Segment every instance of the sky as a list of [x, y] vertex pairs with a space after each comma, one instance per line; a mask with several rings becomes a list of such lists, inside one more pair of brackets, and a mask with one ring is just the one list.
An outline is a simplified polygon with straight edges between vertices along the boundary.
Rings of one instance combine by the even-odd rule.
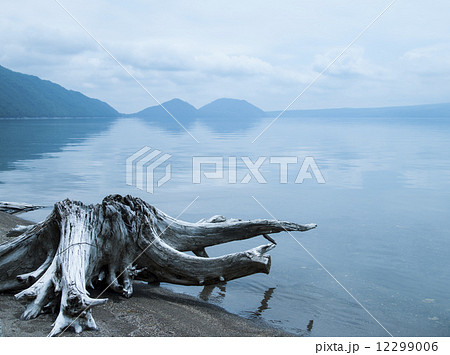
[[168, 100], [177, 97], [199, 107], [221, 97], [244, 99], [267, 111], [284, 109], [307, 87], [306, 91], [292, 104], [291, 109], [346, 107], [371, 107], [450, 102], [450, 2], [443, 0], [424, 1], [414, 0], [398, 0], [312, 85], [308, 86], [393, 0], [307, 0], [256, 1], [252, 0], [203, 1], [93, 0], [3, 0], [0, 16], [0, 65], [16, 71], [34, 75], [107, 102], [122, 113], [132, 113]]

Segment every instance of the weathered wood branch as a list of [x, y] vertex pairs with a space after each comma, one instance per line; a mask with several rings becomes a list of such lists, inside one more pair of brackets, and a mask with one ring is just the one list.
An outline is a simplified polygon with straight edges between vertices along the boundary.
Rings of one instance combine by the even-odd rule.
[[0, 201], [0, 211], [8, 213], [13, 214], [32, 211], [38, 209], [43, 208], [43, 206], [39, 206], [25, 203], [11, 202]]
[[[261, 235], [273, 242], [267, 234], [285, 231], [305, 231], [316, 227], [312, 224], [305, 225], [267, 220], [244, 221], [216, 216], [193, 224], [172, 218], [140, 199], [129, 196], [110, 195], [97, 205], [85, 205], [80, 202], [66, 200], [56, 203], [52, 212], [45, 221], [23, 230], [23, 234], [10, 242], [0, 245], [0, 291], [22, 291], [16, 294], [16, 299], [26, 299], [29, 303], [21, 318], [28, 319], [36, 317], [46, 309], [59, 308], [59, 312], [50, 335], [58, 334], [69, 326], [77, 332], [87, 329], [97, 329], [92, 314], [92, 307], [105, 303], [108, 299], [92, 299], [86, 289], [100, 283], [129, 298], [133, 292], [133, 279], [167, 282], [185, 285], [206, 285], [219, 283], [257, 273], [269, 273], [271, 260], [265, 253], [275, 246], [274, 242], [245, 251], [218, 257], [208, 257], [205, 247], [233, 241], [246, 239]], [[184, 251], [192, 251], [196, 256], [187, 255]]]

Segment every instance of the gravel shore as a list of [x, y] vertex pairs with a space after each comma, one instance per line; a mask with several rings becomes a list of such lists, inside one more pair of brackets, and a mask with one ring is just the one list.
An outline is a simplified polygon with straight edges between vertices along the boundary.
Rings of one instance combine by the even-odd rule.
[[[111, 292], [105, 293], [102, 298], [106, 297], [110, 300], [106, 304], [93, 308], [93, 314], [100, 331], [86, 331], [77, 336], [125, 337], [132, 336], [178, 336], [185, 337], [212, 336], [216, 337], [225, 336], [292, 336], [292, 334], [270, 327], [264, 323], [245, 319], [230, 313], [221, 308], [191, 296], [174, 293], [162, 287], [148, 285], [140, 282], [134, 284], [134, 293], [132, 298], [125, 299], [118, 295]], [[0, 294], [0, 336], [17, 336], [34, 337], [47, 336], [51, 329], [51, 325], [56, 318], [56, 314], [42, 314], [38, 318], [27, 321], [20, 320], [20, 316], [26, 306], [17, 300], [10, 294]], [[6, 232], [18, 224], [27, 225], [32, 223], [20, 218], [0, 212], [0, 244], [11, 239], [4, 236]], [[67, 331], [62, 336], [75, 336], [74, 331]]]

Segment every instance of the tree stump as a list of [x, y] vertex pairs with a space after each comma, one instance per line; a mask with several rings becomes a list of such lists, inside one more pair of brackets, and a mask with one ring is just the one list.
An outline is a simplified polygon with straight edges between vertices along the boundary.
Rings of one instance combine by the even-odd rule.
[[[262, 219], [245, 221], [217, 216], [193, 224], [172, 218], [141, 199], [128, 196], [112, 195], [105, 197], [101, 204], [89, 205], [67, 199], [55, 204], [53, 211], [44, 221], [24, 230], [23, 234], [11, 241], [0, 245], [0, 292], [11, 291], [21, 291], [14, 296], [29, 302], [22, 318], [26, 320], [36, 317], [42, 312], [50, 310], [57, 311], [58, 315], [49, 336], [57, 335], [69, 326], [79, 333], [85, 329], [97, 329], [92, 313], [92, 307], [105, 303], [108, 299], [95, 299], [90, 297], [87, 288], [93, 288], [95, 284], [101, 283], [126, 297], [131, 297], [133, 290], [133, 279], [164, 282], [185, 285], [211, 285], [257, 273], [270, 273], [270, 256], [264, 254], [276, 245], [272, 242], [249, 250], [218, 257], [208, 257], [205, 247], [262, 235], [273, 241], [267, 234], [285, 231], [305, 231], [315, 228], [315, 224], [300, 225], [293, 223]], [[188, 255], [185, 251], [192, 251], [195, 255]]]

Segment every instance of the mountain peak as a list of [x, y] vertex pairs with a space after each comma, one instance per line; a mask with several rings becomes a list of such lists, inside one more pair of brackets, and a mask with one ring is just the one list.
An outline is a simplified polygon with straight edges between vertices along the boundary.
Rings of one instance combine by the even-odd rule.
[[172, 99], [167, 101], [163, 103], [163, 105], [168, 104], [183, 104], [191, 106], [193, 106], [189, 104], [189, 103], [179, 98], [174, 98]]
[[169, 117], [172, 115], [178, 119], [179, 117], [184, 118], [191, 118], [195, 117], [197, 113], [197, 109], [189, 103], [178, 98], [174, 98], [159, 105], [152, 106], [138, 112], [131, 116], [141, 117], [164, 118]]
[[228, 98], [219, 98], [197, 110], [196, 108], [187, 102], [178, 98], [174, 98], [159, 105], [151, 106], [130, 116], [155, 118], [156, 119], [169, 117], [172, 115], [178, 119], [211, 118], [227, 118], [228, 120], [236, 118], [253, 118], [265, 116], [265, 112], [255, 106], [244, 100]]
[[220, 98], [202, 107], [198, 110], [199, 116], [204, 117], [262, 117], [265, 115], [264, 111], [253, 105], [245, 100], [234, 99], [230, 98]]

